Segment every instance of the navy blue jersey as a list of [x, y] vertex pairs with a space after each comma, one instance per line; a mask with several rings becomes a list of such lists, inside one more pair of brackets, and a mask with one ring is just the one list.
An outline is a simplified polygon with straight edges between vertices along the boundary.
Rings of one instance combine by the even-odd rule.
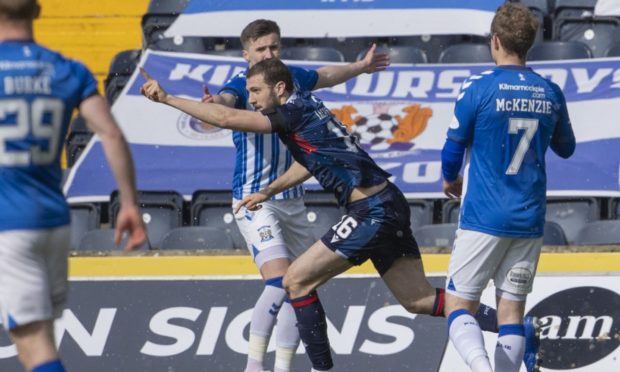
[[[285, 146], [279, 141], [277, 134], [267, 134], [233, 131], [233, 139], [236, 149], [236, 158], [233, 182], [233, 195], [236, 199], [240, 199], [265, 187], [286, 171], [292, 162], [291, 154], [287, 151]], [[231, 94], [236, 97], [235, 108], [242, 109], [255, 110], [248, 102], [249, 94], [246, 88], [246, 71], [237, 75], [227, 82], [219, 92]], [[310, 71], [299, 67], [289, 66], [290, 71], [296, 88], [302, 90], [312, 90], [318, 79], [317, 71]], [[284, 199], [302, 197], [304, 188], [300, 185], [276, 195], [273, 199]]]
[[546, 203], [545, 153], [549, 145], [562, 156], [566, 147], [572, 152], [575, 140], [570, 124], [565, 98], [557, 85], [535, 73], [530, 68], [519, 66], [501, 66], [471, 77], [464, 82], [455, 107], [455, 117], [448, 131], [448, 138], [468, 146], [468, 162], [466, 169], [460, 221], [460, 227], [499, 236], [529, 238], [540, 237], [543, 233]]
[[69, 209], [60, 187], [61, 179], [60, 154], [72, 113], [83, 100], [96, 93], [97, 83], [93, 76], [83, 65], [67, 59], [33, 42], [7, 41], [0, 44], [0, 230], [50, 228], [70, 223]]
[[335, 193], [340, 205], [346, 205], [350, 194], [355, 187], [368, 187], [380, 184], [389, 178], [390, 174], [381, 169], [364, 150], [360, 148], [355, 139], [324, 105], [320, 100], [307, 91], [294, 93], [285, 104], [271, 109], [263, 110], [263, 114], [267, 115], [270, 120], [273, 129], [292, 154], [294, 159], [306, 168], [318, 181], [324, 189]]

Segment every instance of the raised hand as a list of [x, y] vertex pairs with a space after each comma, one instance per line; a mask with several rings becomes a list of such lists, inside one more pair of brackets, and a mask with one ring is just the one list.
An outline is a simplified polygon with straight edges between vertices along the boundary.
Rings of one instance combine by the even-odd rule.
[[376, 54], [376, 45], [374, 42], [363, 59], [361, 61], [364, 65], [363, 71], [367, 73], [372, 73], [385, 70], [390, 64], [390, 58], [388, 54], [382, 53]]
[[140, 90], [141, 94], [142, 94], [149, 99], [155, 102], [165, 103], [168, 96], [166, 91], [160, 86], [158, 82], [151, 77], [145, 69], [141, 67], [140, 72], [146, 81], [142, 86]]

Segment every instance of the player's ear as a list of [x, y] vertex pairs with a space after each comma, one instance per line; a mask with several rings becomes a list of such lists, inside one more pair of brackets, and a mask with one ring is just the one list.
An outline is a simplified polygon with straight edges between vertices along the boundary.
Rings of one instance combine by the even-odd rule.
[[278, 96], [282, 96], [285, 94], [286, 90], [286, 85], [284, 81], [279, 81], [279, 82], [275, 84], [275, 86], [276, 92]]
[[247, 62], [249, 63], [250, 62], [249, 58], [249, 54], [244, 48], [242, 51], [242, 56], [246, 61]]
[[38, 1], [35, 4], [33, 16], [32, 18], [34, 19], [38, 19], [40, 15], [41, 9], [41, 7]]

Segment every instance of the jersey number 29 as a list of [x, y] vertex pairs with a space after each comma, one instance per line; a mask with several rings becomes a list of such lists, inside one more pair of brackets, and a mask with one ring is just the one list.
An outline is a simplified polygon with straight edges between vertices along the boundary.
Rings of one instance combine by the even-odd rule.
[[[23, 99], [10, 99], [0, 100], [0, 123], [14, 116], [10, 124], [4, 123], [0, 126], [0, 166], [27, 166], [31, 164], [36, 165], [48, 165], [54, 162], [60, 147], [59, 142], [64, 111], [64, 104], [61, 100], [53, 98], [37, 98], [30, 103]], [[16, 142], [14, 150], [8, 148], [8, 142]], [[47, 146], [40, 145], [41, 142], [46, 142]], [[22, 142], [21, 146], [18, 142]]]

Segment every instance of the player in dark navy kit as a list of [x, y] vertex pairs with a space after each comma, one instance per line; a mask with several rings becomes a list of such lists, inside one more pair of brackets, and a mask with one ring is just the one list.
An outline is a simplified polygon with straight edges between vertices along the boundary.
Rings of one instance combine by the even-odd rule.
[[[284, 278], [284, 284], [295, 310], [300, 334], [315, 371], [327, 371], [333, 366], [327, 337], [325, 313], [315, 291], [322, 283], [356, 265], [370, 259], [394, 295], [407, 310], [416, 313], [443, 316], [442, 295], [426, 281], [419, 250], [410, 227], [410, 213], [407, 201], [399, 189], [388, 181], [389, 174], [380, 168], [355, 141], [322, 102], [309, 92], [294, 91], [290, 72], [282, 62], [268, 59], [255, 65], [248, 71], [247, 84], [250, 95], [250, 102], [259, 112], [235, 110], [220, 105], [196, 102], [169, 95], [143, 70], [146, 81], [141, 92], [151, 100], [167, 104], [211, 124], [224, 128], [265, 133], [276, 132], [290, 150], [295, 160], [287, 172], [271, 183], [263, 190], [245, 197], [237, 207], [252, 209], [275, 194], [307, 180], [312, 174], [324, 188], [335, 193], [340, 204], [348, 209], [346, 215], [291, 265]], [[494, 316], [494, 311], [486, 311]]]
[[126, 249], [134, 249], [146, 239], [145, 229], [136, 203], [134, 172], [129, 148], [104, 99], [97, 94], [97, 83], [92, 74], [81, 64], [70, 60], [33, 42], [33, 19], [38, 16], [40, 9], [35, 0], [0, 0], [0, 311], [3, 323], [16, 347], [19, 358], [26, 371], [41, 372], [62, 372], [64, 368], [58, 357], [54, 339], [53, 320], [63, 314], [68, 290], [68, 263], [70, 210], [61, 189], [61, 177], [60, 154], [73, 110], [78, 109], [101, 140], [119, 187], [122, 206], [117, 218], [116, 239], [117, 245], [124, 230], [130, 233]]
[[[537, 345], [526, 342], [526, 336], [532, 332], [532, 318], [523, 319], [526, 296], [531, 291], [541, 249], [545, 218], [546, 192], [545, 153], [548, 147], [565, 159], [575, 151], [575, 139], [570, 123], [565, 99], [559, 87], [525, 66], [525, 57], [535, 38], [538, 22], [528, 8], [520, 4], [506, 3], [498, 9], [491, 26], [491, 52], [498, 67], [470, 77], [463, 84], [455, 106], [455, 115], [447, 134], [447, 140], [442, 153], [444, 189], [449, 196], [462, 196], [460, 221], [449, 265], [446, 295], [446, 311], [449, 315], [449, 332], [451, 341], [471, 369], [477, 372], [492, 371], [478, 323], [471, 315], [477, 309], [481, 294], [492, 278], [496, 287], [499, 333], [495, 354], [495, 371], [518, 371], [523, 357], [528, 372], [538, 370]], [[466, 148], [467, 155], [464, 182], [459, 175]]]

